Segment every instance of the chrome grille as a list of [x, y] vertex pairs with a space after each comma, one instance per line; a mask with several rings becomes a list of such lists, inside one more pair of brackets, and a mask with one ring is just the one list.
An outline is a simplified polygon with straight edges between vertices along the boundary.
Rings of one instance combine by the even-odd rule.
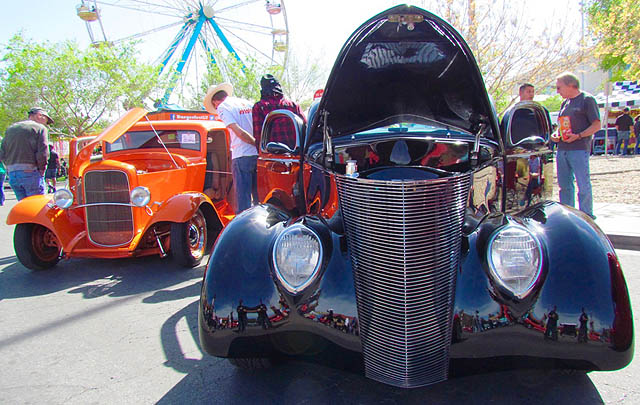
[[110, 170], [112, 171], [90, 171], [84, 175], [84, 188], [85, 204], [97, 204], [85, 207], [88, 236], [93, 243], [104, 246], [116, 246], [125, 244], [130, 242], [134, 236], [132, 210], [130, 206], [112, 204], [130, 204], [128, 176], [125, 172]]
[[417, 387], [439, 382], [447, 379], [456, 273], [459, 265], [461, 244], [461, 231], [470, 183], [470, 175], [464, 174], [435, 180], [385, 181], [354, 178], [336, 175], [338, 193], [353, 267], [366, 376], [375, 380], [401, 387]]

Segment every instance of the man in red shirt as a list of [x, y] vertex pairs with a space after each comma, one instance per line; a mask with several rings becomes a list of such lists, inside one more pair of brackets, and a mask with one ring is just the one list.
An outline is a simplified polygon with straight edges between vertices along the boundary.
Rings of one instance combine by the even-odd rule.
[[[260, 151], [261, 135], [262, 129], [265, 118], [270, 112], [279, 109], [285, 109], [293, 112], [306, 122], [305, 117], [300, 108], [296, 103], [283, 97], [283, 92], [280, 84], [274, 76], [270, 74], [266, 74], [261, 79], [261, 100], [254, 104], [252, 111], [253, 121], [253, 133], [256, 140], [256, 146]], [[273, 124], [270, 137], [268, 142], [278, 142], [287, 145], [292, 151], [296, 147], [295, 130], [289, 120], [283, 119], [278, 119]]]

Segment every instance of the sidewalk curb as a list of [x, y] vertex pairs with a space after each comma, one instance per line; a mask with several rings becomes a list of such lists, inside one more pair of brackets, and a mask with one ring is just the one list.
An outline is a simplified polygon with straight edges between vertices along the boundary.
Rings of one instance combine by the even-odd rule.
[[640, 237], [638, 236], [627, 235], [607, 234], [607, 236], [612, 243], [615, 249], [640, 251]]

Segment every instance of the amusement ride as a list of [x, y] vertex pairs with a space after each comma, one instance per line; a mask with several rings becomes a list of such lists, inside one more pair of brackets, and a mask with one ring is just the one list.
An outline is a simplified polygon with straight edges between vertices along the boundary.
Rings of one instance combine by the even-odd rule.
[[[131, 40], [140, 40], [146, 45], [164, 40], [167, 45], [154, 62], [160, 66], [160, 74], [169, 77], [169, 84], [159, 105], [166, 106], [175, 88], [190, 83], [196, 88], [207, 70], [207, 64], [217, 64], [224, 78], [229, 76], [229, 58], [235, 59], [244, 67], [249, 57], [261, 65], [285, 67], [289, 48], [289, 33], [284, 0], [172, 0], [82, 0], [76, 8], [76, 15], [84, 21], [92, 44], [114, 44]], [[132, 25], [125, 17], [137, 22]], [[118, 36], [109, 32], [125, 33]], [[167, 37], [167, 32], [174, 35]]]

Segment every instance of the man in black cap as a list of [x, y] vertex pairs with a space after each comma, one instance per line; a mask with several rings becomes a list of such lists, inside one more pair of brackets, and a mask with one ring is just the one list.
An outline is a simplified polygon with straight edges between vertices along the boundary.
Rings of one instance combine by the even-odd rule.
[[[256, 148], [260, 149], [262, 127], [265, 119], [269, 112], [279, 109], [285, 109], [291, 111], [300, 117], [304, 121], [306, 121], [305, 117], [300, 108], [296, 103], [283, 97], [283, 92], [280, 84], [276, 78], [270, 74], [266, 74], [261, 79], [261, 100], [254, 104], [252, 111], [253, 121], [253, 133], [256, 140]], [[295, 130], [288, 120], [278, 119], [273, 124], [271, 131], [271, 136], [268, 142], [278, 142], [287, 145], [290, 149], [294, 149], [296, 145]]]
[[44, 175], [49, 156], [48, 141], [48, 131], [47, 126], [54, 122], [43, 108], [33, 106], [28, 113], [28, 120], [18, 122], [13, 124], [6, 130], [4, 138], [0, 147], [0, 159], [5, 165], [9, 174], [9, 183], [15, 194], [18, 201], [26, 197], [39, 194], [44, 194], [45, 188]]

